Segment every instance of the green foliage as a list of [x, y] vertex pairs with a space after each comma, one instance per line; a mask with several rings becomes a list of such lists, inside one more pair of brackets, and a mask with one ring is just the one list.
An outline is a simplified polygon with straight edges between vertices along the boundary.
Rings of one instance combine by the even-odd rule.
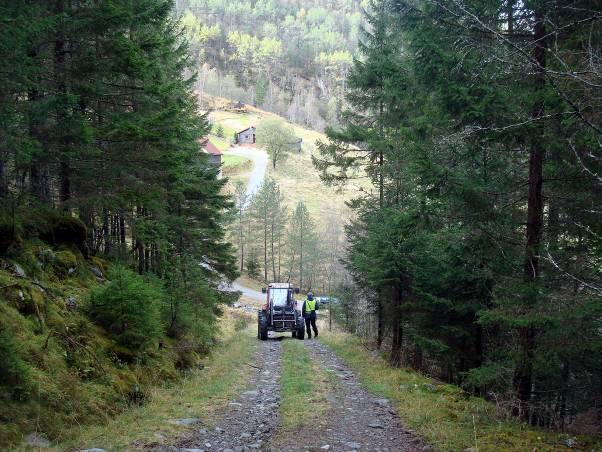
[[224, 129], [222, 125], [220, 124], [219, 123], [215, 131], [216, 136], [223, 138], [224, 136]]
[[[590, 210], [591, 202], [599, 197], [599, 120], [571, 117], [577, 104], [600, 111], [600, 102], [590, 102], [589, 82], [562, 75], [588, 67], [588, 59], [577, 44], [589, 30], [576, 24], [593, 19], [588, 0], [579, 4], [584, 8], [561, 17], [555, 13], [555, 7], [544, 2], [525, 3], [444, 1], [436, 4], [381, 0], [369, 2], [360, 39], [360, 57], [354, 61], [348, 77], [347, 98], [350, 107], [343, 112], [342, 127], [328, 130], [329, 141], [319, 144], [313, 162], [325, 184], [342, 185], [358, 177], [369, 177], [372, 187], [362, 190], [350, 204], [356, 216], [347, 228], [348, 250], [344, 261], [354, 280], [355, 303], [342, 313], [347, 325], [383, 345], [390, 335], [391, 361], [397, 365], [402, 356], [407, 364], [434, 372], [447, 381], [466, 385], [476, 391], [494, 393], [532, 422], [559, 427], [572, 420], [566, 411], [585, 412], [593, 406], [587, 401], [600, 396], [600, 330], [593, 327], [591, 313], [600, 311], [600, 272], [594, 263], [600, 261], [600, 212]], [[550, 30], [565, 27], [572, 30], [551, 44]], [[357, 310], [367, 310], [366, 316], [355, 315]]]
[[[286, 117], [294, 122], [305, 124], [317, 129], [323, 128], [326, 122], [338, 122], [340, 110], [328, 108], [329, 102], [343, 102], [343, 89], [356, 47], [361, 18], [359, 2], [352, 0], [343, 0], [335, 3], [325, 2], [296, 3], [280, 0], [264, 2], [216, 0], [209, 2], [190, 3], [182, 18], [193, 53], [198, 58], [201, 75], [201, 89], [210, 94], [256, 105]], [[318, 85], [321, 89], [318, 97], [314, 90]], [[216, 17], [223, 19], [211, 26], [202, 24], [214, 24]], [[296, 94], [291, 95], [291, 87]]]
[[266, 177], [262, 183], [258, 191], [251, 200], [248, 213], [249, 219], [257, 230], [255, 235], [260, 243], [260, 249], [263, 249], [263, 258], [264, 280], [268, 281], [268, 276], [271, 270], [273, 282], [281, 279], [280, 270], [280, 265], [282, 258], [283, 241], [287, 218], [287, 207], [284, 203], [284, 199], [279, 187], [273, 179]]
[[276, 168], [277, 162], [285, 158], [287, 153], [294, 149], [297, 141], [293, 128], [280, 119], [270, 118], [263, 120], [258, 126], [256, 131], [257, 139], [257, 144], [265, 148], [272, 162], [273, 168]]
[[0, 385], [15, 398], [19, 399], [27, 397], [28, 392], [31, 388], [31, 369], [21, 356], [16, 343], [7, 329], [4, 327], [0, 329]]
[[161, 323], [161, 310], [165, 303], [165, 294], [162, 285], [156, 280], [149, 278], [144, 278], [123, 267], [116, 266], [111, 269], [110, 282], [92, 291], [87, 311], [91, 319], [110, 333], [120, 345], [138, 355], [152, 348], [163, 334], [163, 327]]
[[289, 274], [293, 280], [299, 280], [299, 287], [304, 288], [311, 289], [312, 274], [315, 269], [315, 261], [319, 259], [317, 235], [315, 228], [315, 224], [304, 203], [301, 200], [296, 206], [290, 218], [290, 224], [288, 232], [289, 256]]
[[255, 279], [259, 277], [260, 273], [261, 267], [257, 253], [255, 250], [251, 250], [247, 257], [245, 262], [245, 266], [247, 273], [250, 277]]

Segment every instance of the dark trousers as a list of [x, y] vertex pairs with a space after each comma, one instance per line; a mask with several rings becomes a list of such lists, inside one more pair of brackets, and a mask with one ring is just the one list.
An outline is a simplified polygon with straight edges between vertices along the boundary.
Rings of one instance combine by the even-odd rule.
[[315, 336], [318, 336], [318, 330], [316, 324], [316, 318], [305, 318], [305, 321], [308, 338], [311, 338], [311, 332], [310, 325], [312, 329], [313, 327], [313, 329]]

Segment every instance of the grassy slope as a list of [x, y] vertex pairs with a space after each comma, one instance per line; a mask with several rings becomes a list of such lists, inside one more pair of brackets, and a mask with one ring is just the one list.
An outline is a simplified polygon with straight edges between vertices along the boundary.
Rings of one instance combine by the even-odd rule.
[[[564, 442], [570, 435], [538, 430], [531, 428], [512, 419], [502, 419], [494, 404], [477, 397], [472, 397], [454, 385], [441, 384], [409, 369], [396, 369], [391, 367], [380, 357], [364, 347], [357, 337], [340, 331], [327, 332], [327, 327], [321, 330], [320, 339], [333, 350], [358, 374], [363, 385], [371, 392], [388, 398], [392, 401], [400, 416], [408, 427], [415, 429], [419, 434], [439, 450], [455, 451], [470, 448], [480, 451], [521, 451], [532, 450], [543, 451], [566, 450]], [[584, 450], [602, 450], [602, 442], [590, 437], [581, 436], [576, 438], [578, 447]]]
[[241, 330], [240, 314], [233, 310], [227, 310], [222, 322], [222, 330], [223, 334], [221, 342], [204, 361], [204, 368], [190, 373], [176, 384], [159, 386], [152, 389], [149, 396], [149, 401], [142, 406], [134, 408], [99, 425], [84, 427], [73, 432], [73, 438], [59, 444], [58, 448], [63, 449], [102, 447], [111, 450], [123, 450], [129, 448], [141, 448], [166, 444], [181, 436], [187, 429], [194, 428], [175, 425], [170, 420], [185, 418], [200, 418], [205, 425], [212, 423], [213, 416], [228, 404], [229, 400], [246, 384], [248, 377], [243, 364], [251, 362], [256, 348], [255, 330], [252, 325]]
[[[357, 186], [352, 184], [347, 189], [340, 192], [334, 189], [323, 185], [311, 161], [311, 156], [315, 151], [315, 141], [327, 139], [324, 134], [304, 128], [295, 124], [291, 124], [297, 136], [303, 139], [304, 145], [301, 153], [289, 153], [284, 161], [278, 163], [275, 171], [269, 163], [268, 175], [274, 178], [279, 184], [288, 206], [292, 209], [299, 200], [305, 202], [312, 216], [317, 220], [333, 210], [340, 216], [345, 217], [349, 214], [344, 202], [352, 197]], [[230, 140], [235, 131], [239, 131], [251, 125], [258, 125], [263, 119], [277, 115], [250, 107], [248, 113], [238, 113], [221, 110], [211, 111], [211, 118], [215, 125], [221, 124], [224, 130], [225, 140]], [[250, 171], [238, 171], [226, 175], [230, 177], [231, 182], [234, 183], [239, 180], [247, 181]], [[228, 149], [223, 147], [224, 157], [228, 163], [232, 156], [228, 156]], [[210, 140], [214, 141], [219, 138], [212, 135]]]
[[[232, 311], [223, 320], [222, 342], [206, 370], [184, 376], [175, 369], [178, 358], [177, 344], [169, 339], [164, 339], [164, 348], [150, 351], [139, 363], [123, 364], [114, 356], [119, 350], [104, 330], [92, 324], [83, 311], [88, 292], [99, 284], [90, 268], [95, 266], [106, 272], [107, 262], [97, 258], [85, 259], [78, 250], [66, 247], [55, 249], [41, 242], [24, 242], [16, 259], [27, 274], [25, 278], [15, 275], [12, 261], [0, 258], [0, 334], [11, 337], [16, 346], [16, 352], [0, 351], [1, 371], [16, 353], [25, 368], [17, 377], [0, 375], [0, 450], [14, 449], [21, 444], [24, 436], [33, 432], [39, 432], [61, 447], [97, 444], [111, 445], [118, 449], [136, 439], [145, 442], [156, 441], [154, 432], [166, 430], [166, 437], [177, 428], [167, 424], [170, 417], [190, 417], [191, 410], [201, 417], [209, 414], [209, 407], [218, 407], [245, 377], [239, 370], [239, 364], [250, 356], [254, 347], [253, 334], [247, 330], [244, 341], [232, 340], [234, 325], [243, 326], [249, 321], [248, 315], [243, 322], [240, 312]], [[130, 404], [133, 388], [140, 388], [145, 399], [142, 407]], [[75, 299], [78, 307], [70, 309], [65, 301], [69, 298]], [[24, 387], [20, 392], [11, 394], [16, 383]]]

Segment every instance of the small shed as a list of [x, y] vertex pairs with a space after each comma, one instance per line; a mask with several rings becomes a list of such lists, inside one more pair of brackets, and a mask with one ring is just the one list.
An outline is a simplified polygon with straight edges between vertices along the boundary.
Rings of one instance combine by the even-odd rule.
[[208, 163], [216, 168], [220, 168], [222, 163], [222, 152], [207, 138], [205, 138], [200, 141], [202, 151], [208, 155]]
[[256, 143], [256, 129], [254, 125], [236, 133], [236, 144], [252, 144]]

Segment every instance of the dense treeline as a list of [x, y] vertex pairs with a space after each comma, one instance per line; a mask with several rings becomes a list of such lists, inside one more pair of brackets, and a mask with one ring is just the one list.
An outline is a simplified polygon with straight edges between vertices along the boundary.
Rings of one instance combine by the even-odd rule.
[[590, 1], [472, 1], [438, 0], [426, 1], [384, 0], [374, 2], [368, 10], [360, 45], [361, 58], [355, 62], [348, 79], [347, 99], [352, 108], [345, 112], [343, 128], [328, 131], [330, 142], [320, 144], [320, 155], [313, 160], [324, 181], [333, 184], [343, 183], [363, 168], [371, 179], [373, 190], [364, 191], [352, 203], [357, 217], [347, 226], [348, 250], [345, 262], [356, 283], [341, 289], [347, 323], [390, 349], [391, 363], [410, 365], [494, 398], [534, 424], [578, 428], [596, 425], [600, 412], [602, 366], [601, 197], [601, 34], [599, 3]]
[[279, 114], [294, 122], [321, 130], [327, 123], [337, 123], [343, 100], [342, 93], [355, 50], [361, 15], [361, 1], [355, 0], [290, 2], [279, 0], [180, 0], [177, 6], [199, 65], [198, 88], [203, 92], [249, 103]]
[[[199, 139], [209, 131], [206, 118], [198, 112], [192, 88], [195, 79], [182, 76], [191, 63], [179, 24], [172, 19], [172, 1], [160, 0], [95, 2], [61, 1], [3, 2], [0, 6], [0, 116], [3, 130], [0, 136], [0, 256], [19, 260], [25, 241], [39, 239], [56, 245], [69, 246], [86, 257], [99, 256], [123, 262], [143, 276], [151, 273], [160, 278], [155, 298], [161, 305], [152, 321], [161, 323], [157, 330], [177, 339], [192, 334], [188, 339], [207, 345], [212, 338], [215, 319], [227, 297], [217, 289], [222, 279], [236, 276], [235, 259], [230, 245], [224, 241], [224, 212], [231, 204], [220, 192], [224, 182], [217, 179], [217, 170], [209, 166], [199, 148]], [[123, 288], [137, 278], [121, 277]], [[109, 333], [117, 325], [107, 320], [106, 326]], [[119, 333], [130, 324], [123, 318]]]

